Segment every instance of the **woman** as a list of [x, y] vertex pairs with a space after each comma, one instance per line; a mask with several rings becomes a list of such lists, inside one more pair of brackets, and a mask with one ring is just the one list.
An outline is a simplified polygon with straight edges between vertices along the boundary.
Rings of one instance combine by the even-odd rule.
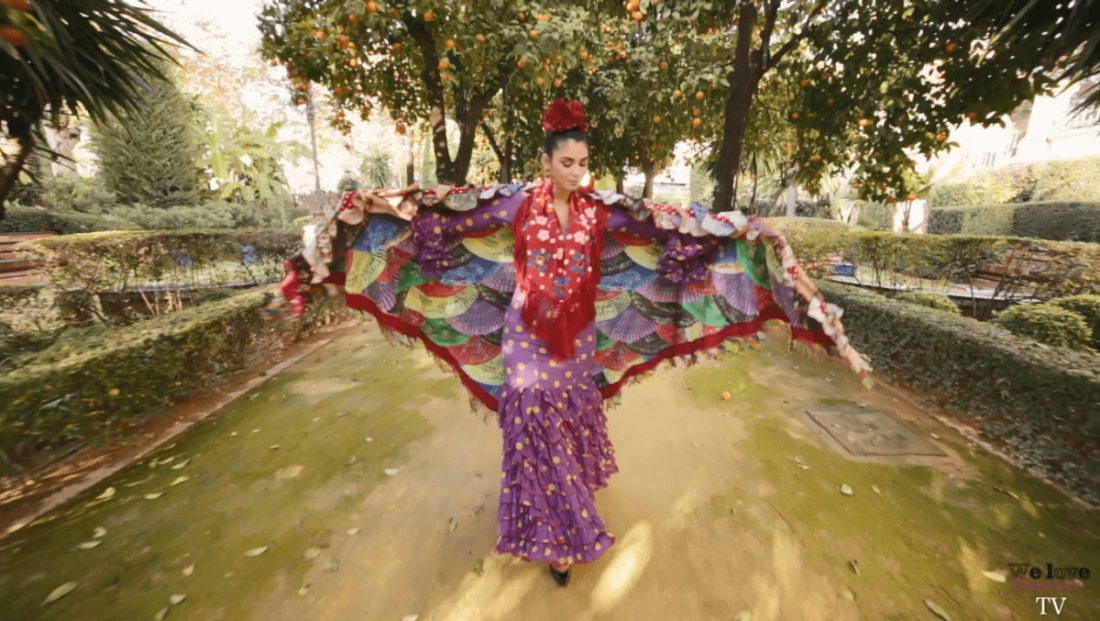
[[563, 586], [569, 583], [573, 565], [595, 562], [616, 542], [596, 509], [594, 494], [618, 471], [602, 402], [616, 396], [624, 383], [672, 358], [688, 359], [755, 335], [765, 320], [789, 321], [794, 341], [830, 348], [864, 377], [870, 370], [864, 358], [849, 346], [840, 323], [841, 310], [826, 303], [814, 284], [800, 269], [784, 239], [761, 222], [734, 212], [712, 215], [699, 206], [689, 212], [580, 185], [588, 170], [587, 125], [581, 103], [557, 100], [544, 116], [545, 142], [541, 162], [548, 175], [538, 186], [503, 186], [351, 193], [338, 207], [316, 215], [302, 254], [286, 264], [292, 269], [283, 288], [300, 315], [304, 302], [299, 275], [346, 294], [348, 306], [371, 313], [386, 331], [418, 339], [457, 374], [471, 394], [474, 406], [494, 411], [504, 438], [497, 551], [531, 561], [549, 561], [551, 575]]

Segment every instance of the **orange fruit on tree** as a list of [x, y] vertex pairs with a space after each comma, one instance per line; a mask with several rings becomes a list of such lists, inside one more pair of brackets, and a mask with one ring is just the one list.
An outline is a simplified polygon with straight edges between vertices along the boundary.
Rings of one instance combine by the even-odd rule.
[[816, 154], [810, 159], [815, 162], [819, 162], [822, 160], [822, 156], [820, 154]]
[[0, 4], [2, 4], [8, 8], [19, 11], [27, 12], [33, 9], [32, 3], [28, 0], [0, 0]]
[[450, 68], [450, 64], [449, 62], [444, 60], [439, 62], [439, 69], [444, 70], [448, 69]]
[[544, 85], [545, 81], [544, 78], [540, 77], [539, 76], [536, 80], [536, 83], [540, 86]]
[[702, 91], [698, 91], [695, 96], [699, 100], [701, 100], [705, 98], [705, 93]]
[[661, 121], [661, 117], [659, 116], [654, 116], [653, 118], [653, 122], [656, 123], [660, 123]]
[[348, 60], [348, 64], [353, 67], [357, 67], [360, 65], [360, 61], [358, 57], [354, 57]]
[[795, 112], [791, 114], [792, 118], [797, 120], [798, 119], [800, 118], [800, 114], [799, 112]]
[[457, 45], [456, 41], [452, 39], [448, 39], [446, 43], [446, 46], [451, 49], [456, 49]]
[[517, 63], [519, 68], [525, 68], [528, 64], [528, 60], [526, 59], [522, 59]]
[[971, 121], [976, 120], [979, 116], [977, 112], [973, 112], [968, 113], [967, 116]]
[[693, 111], [693, 115], [697, 116], [701, 114], [701, 111], [698, 109], [694, 109]]
[[366, 3], [366, 11], [369, 13], [375, 13], [378, 11], [378, 7], [376, 3], [372, 0], [371, 0]]
[[270, 61], [270, 65], [272, 66], [276, 66], [278, 65], [278, 61], [277, 59], [273, 59]]
[[530, 38], [534, 39], [538, 37], [538, 31], [533, 29], [529, 32], [529, 34]]
[[434, 13], [431, 11], [426, 11], [423, 16], [425, 21], [430, 22], [434, 20]]
[[683, 95], [683, 91], [676, 89], [673, 94], [674, 98], [681, 98]]
[[809, 79], [801, 79], [800, 84], [803, 88], [808, 87], [811, 83]]
[[635, 11], [632, 15], [633, 19], [638, 22], [640, 22], [644, 20], [644, 15], [645, 14], [640, 11]]
[[519, 12], [521, 13], [518, 13], [518, 19], [522, 21], [523, 20], [525, 19], [525, 15], [523, 12]]
[[357, 24], [358, 22], [358, 17], [354, 14], [348, 14], [348, 18], [351, 23], [353, 24]]
[[581, 51], [580, 54], [580, 58], [586, 60], [590, 57], [587, 51]]
[[948, 53], [952, 53], [956, 51], [959, 47], [957, 43], [953, 42], [948, 42], [945, 47], [945, 48]]
[[451, 78], [450, 74], [442, 74], [441, 78], [444, 83], [448, 82], [452, 79]]
[[942, 142], [946, 140], [947, 136], [946, 134], [941, 133], [936, 135], [936, 140], [940, 142]]
[[831, 99], [827, 99], [826, 104], [827, 106], [831, 106], [834, 104], [834, 100], [830, 98]]
[[396, 52], [401, 52], [403, 48], [402, 44], [400, 43], [395, 43], [393, 46], [393, 50]]
[[485, 37], [483, 34], [479, 33], [475, 35], [475, 38], [478, 43], [484, 43], [485, 41]]
[[858, 123], [861, 127], [868, 127], [872, 125], [872, 121], [868, 119], [864, 118], [861, 118]]
[[694, 120], [693, 118], [693, 125], [697, 127], [701, 126], [703, 121], [699, 118], [695, 118]]
[[347, 35], [340, 35], [338, 38], [338, 44], [345, 47], [349, 44], [349, 39]]
[[555, 61], [560, 64], [561, 62], [562, 64], [563, 60], [562, 56], [558, 55], [557, 57], [556, 55]]
[[396, 125], [396, 131], [400, 134], [405, 134], [406, 132], [406, 127], [404, 124], [400, 123]]
[[306, 99], [304, 98], [300, 98], [296, 101], [298, 105], [302, 105], [306, 104]]
[[917, 200], [918, 196], [914, 193], [911, 193], [907, 195], [907, 200], [912, 201]]
[[399, 17], [399, 12], [394, 8], [389, 9], [389, 14], [391, 18], [396, 19]]
[[669, 66], [667, 62], [661, 62], [660, 65], [661, 70], [668, 69], [668, 65]]
[[553, 84], [554, 84], [555, 87], [560, 88], [562, 85], [562, 81], [560, 80], [555, 80]]

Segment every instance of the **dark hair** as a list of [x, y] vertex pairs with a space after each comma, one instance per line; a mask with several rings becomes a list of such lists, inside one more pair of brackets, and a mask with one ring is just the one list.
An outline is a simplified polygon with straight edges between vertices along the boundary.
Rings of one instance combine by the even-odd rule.
[[547, 132], [545, 137], [544, 150], [547, 155], [552, 156], [562, 143], [568, 140], [573, 140], [587, 144], [587, 133], [579, 128], [567, 129], [569, 130]]

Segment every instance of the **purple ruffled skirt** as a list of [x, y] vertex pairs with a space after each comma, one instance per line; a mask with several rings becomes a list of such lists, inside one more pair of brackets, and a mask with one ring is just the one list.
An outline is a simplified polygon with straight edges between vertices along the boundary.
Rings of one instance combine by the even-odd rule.
[[498, 420], [504, 433], [497, 552], [510, 554], [529, 561], [547, 561], [559, 564], [594, 562], [616, 542], [607, 531], [595, 505], [594, 492], [606, 486], [608, 478], [618, 471], [602, 405], [602, 397], [589, 373], [594, 363], [596, 345], [595, 324], [590, 324], [579, 336], [574, 360], [552, 361], [546, 343], [536, 338], [524, 324], [521, 315], [522, 295], [517, 291], [507, 314], [502, 346], [507, 377], [504, 391], [499, 398]]

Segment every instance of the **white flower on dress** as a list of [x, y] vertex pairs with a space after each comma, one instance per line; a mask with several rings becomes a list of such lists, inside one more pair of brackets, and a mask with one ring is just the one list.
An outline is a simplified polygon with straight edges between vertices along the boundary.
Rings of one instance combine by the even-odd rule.
[[585, 243], [587, 239], [586, 234], [582, 231], [577, 231], [573, 236], [574, 241], [578, 243]]
[[537, 237], [541, 241], [545, 241], [549, 239], [550, 235], [549, 231], [546, 229], [541, 229], [538, 233]]

